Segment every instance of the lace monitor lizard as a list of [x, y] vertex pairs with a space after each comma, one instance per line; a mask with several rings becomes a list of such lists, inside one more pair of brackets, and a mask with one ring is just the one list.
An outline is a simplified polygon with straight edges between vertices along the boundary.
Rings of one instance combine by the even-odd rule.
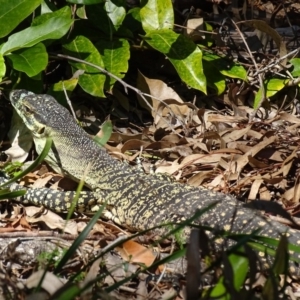
[[[10, 93], [11, 103], [32, 133], [37, 152], [41, 152], [48, 136], [52, 137], [54, 143], [45, 160], [58, 172], [76, 179], [80, 180], [89, 164], [91, 165], [85, 180], [86, 185], [91, 189], [91, 193], [83, 192], [78, 202], [78, 210], [85, 211], [96, 210], [101, 204], [106, 203], [111, 219], [125, 227], [139, 231], [167, 222], [179, 222], [191, 217], [196, 211], [218, 201], [216, 206], [201, 216], [201, 223], [220, 229], [229, 230], [233, 233], [250, 233], [259, 228], [260, 234], [268, 237], [279, 238], [281, 233], [287, 232], [290, 244], [300, 245], [300, 232], [279, 223], [265, 219], [261, 214], [245, 207], [232, 196], [202, 188], [198, 188], [174, 182], [163, 181], [151, 175], [145, 175], [125, 164], [117, 161], [108, 155], [104, 149], [95, 144], [83, 129], [78, 126], [68, 110], [59, 104], [51, 95], [38, 95], [25, 90], [15, 90]], [[29, 189], [20, 201], [28, 202], [43, 206], [58, 212], [67, 211], [70, 206], [75, 192], [63, 192], [44, 188], [42, 189]], [[293, 274], [300, 274], [298, 264], [291, 262], [290, 269]], [[297, 261], [299, 254], [292, 253]], [[189, 229], [185, 229], [187, 234]], [[259, 253], [262, 257], [264, 253]]]

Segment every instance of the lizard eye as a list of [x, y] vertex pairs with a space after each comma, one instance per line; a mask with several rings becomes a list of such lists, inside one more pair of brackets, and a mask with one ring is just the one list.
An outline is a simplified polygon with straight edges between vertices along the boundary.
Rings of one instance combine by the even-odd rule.
[[25, 105], [24, 106], [24, 111], [28, 114], [32, 114], [33, 112], [31, 108]]

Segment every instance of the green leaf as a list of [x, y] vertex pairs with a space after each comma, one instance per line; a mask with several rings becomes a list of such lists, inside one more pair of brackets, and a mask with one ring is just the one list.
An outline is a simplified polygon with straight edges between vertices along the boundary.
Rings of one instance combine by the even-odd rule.
[[171, 30], [164, 29], [162, 30], [158, 30], [148, 33], [145, 37], [146, 42], [155, 49], [166, 55], [175, 68], [178, 74], [183, 81], [187, 84], [194, 88], [206, 93], [206, 80], [205, 76], [203, 72], [202, 61], [202, 51], [188, 38], [182, 35], [175, 33]]
[[102, 130], [102, 136], [100, 137], [96, 136], [92, 139], [101, 147], [103, 147], [107, 142], [111, 136], [113, 128], [112, 123], [109, 119], [107, 122], [106, 120], [102, 126], [101, 132]]
[[89, 5], [101, 3], [105, 2], [105, 0], [67, 0], [67, 2], [77, 4], [85, 5]]
[[263, 297], [263, 299], [269, 300], [276, 299], [276, 297], [275, 297], [278, 292], [278, 287], [280, 284], [280, 279], [279, 275], [282, 274], [288, 274], [288, 270], [289, 266], [288, 265], [289, 261], [288, 244], [288, 240], [286, 235], [282, 235], [280, 239], [279, 244], [276, 251], [275, 260], [272, 266], [272, 270], [273, 274], [272, 273], [270, 277], [269, 275], [266, 282], [264, 285], [262, 293]]
[[[232, 269], [233, 281], [234, 282], [230, 282], [237, 292], [239, 291], [244, 283], [245, 280], [248, 272], [249, 262], [247, 258], [247, 257], [233, 253], [228, 256], [228, 261]], [[224, 276], [221, 276], [218, 281], [218, 282], [215, 287], [214, 287], [210, 293], [210, 298], [218, 299], [223, 300], [231, 299], [230, 294], [227, 290], [223, 280], [225, 280]], [[229, 278], [226, 279], [229, 280]], [[226, 270], [225, 273], [226, 275]]]
[[141, 21], [140, 14], [140, 8], [138, 7], [134, 7], [136, 8], [133, 8], [128, 11], [124, 21], [123, 24], [127, 29], [132, 31], [133, 32], [138, 31], [142, 31]]
[[12, 62], [14, 69], [25, 73], [30, 77], [37, 75], [39, 73], [45, 69], [48, 63], [48, 55], [45, 46], [41, 43], [38, 44], [28, 49], [22, 49], [15, 52], [14, 54], [8, 55], [8, 57]]
[[[264, 86], [267, 99], [268, 98], [274, 95], [279, 91], [283, 89], [288, 82], [290, 80], [286, 79], [272, 78], [267, 80], [264, 82]], [[262, 89], [260, 88], [257, 93], [254, 100], [254, 108], [257, 108], [258, 104], [259, 105], [261, 97], [262, 97]]]
[[77, 16], [82, 19], [87, 19], [85, 6], [80, 6], [82, 7], [77, 8], [76, 13]]
[[202, 42], [201, 40], [201, 45], [208, 47], [211, 47], [215, 42], [215, 41], [212, 34], [208, 33], [214, 31], [214, 27], [210, 24], [206, 22], [204, 22], [204, 31], [205, 29], [206, 33], [204, 33], [205, 38]]
[[7, 35], [15, 28], [41, 4], [43, 0], [15, 0], [11, 1], [5, 0], [0, 0], [0, 38]]
[[231, 64], [232, 65], [228, 65], [227, 69], [220, 70], [221, 73], [226, 76], [233, 78], [241, 79], [245, 81], [247, 81], [247, 72], [243, 66], [242, 66]]
[[150, 33], [152, 31], [160, 29], [172, 29], [174, 22], [174, 15], [172, 1], [170, 0], [141, 0], [141, 7], [140, 14], [143, 28], [146, 33]]
[[288, 269], [289, 256], [288, 247], [288, 239], [286, 234], [283, 234], [280, 239], [279, 244], [276, 250], [275, 260], [272, 267], [273, 272], [277, 275], [284, 274], [286, 274]]
[[[106, 76], [96, 69], [83, 63], [77, 62], [69, 62], [76, 70], [83, 70], [86, 72], [79, 76], [79, 84], [83, 90], [92, 95], [98, 97], [105, 97], [103, 89], [106, 78]], [[72, 42], [63, 46], [66, 51], [65, 52], [69, 55], [77, 58], [94, 64], [103, 68], [104, 66], [101, 56], [96, 48], [90, 40], [83, 36], [77, 36]]]
[[299, 77], [300, 75], [300, 58], [294, 58], [290, 60], [290, 62], [293, 66], [294, 67], [292, 72], [291, 73], [293, 77]]
[[6, 67], [4, 59], [4, 58], [0, 53], [0, 81], [1, 83], [2, 79], [4, 76], [6, 72]]
[[55, 83], [49, 91], [49, 95], [50, 93], [60, 104], [65, 105], [67, 104], [66, 97], [64, 92], [64, 88], [65, 89], [69, 97], [71, 93], [74, 90], [77, 85], [79, 79], [77, 78], [73, 78], [73, 77], [67, 80], [63, 80], [56, 83]]
[[61, 300], [72, 300], [78, 298], [82, 290], [79, 285], [78, 285], [74, 283], [69, 283], [71, 284], [66, 284], [60, 289], [56, 291], [52, 298], [52, 299]]
[[288, 79], [270, 78], [272, 79], [267, 80], [264, 82], [266, 91], [266, 96], [269, 97], [273, 96], [274, 95], [279, 91], [285, 87], [286, 83], [288, 83], [289, 80]]
[[83, 90], [92, 95], [96, 97], [105, 97], [105, 95], [103, 89], [105, 81], [105, 76], [100, 73], [101, 74], [91, 74], [85, 73], [79, 77], [79, 84]]
[[48, 1], [46, 2], [47, 1], [42, 1], [41, 6], [40, 13], [41, 15], [52, 12], [57, 10], [56, 6], [52, 3]]
[[114, 27], [115, 31], [117, 31], [121, 25], [126, 15], [126, 11], [122, 4], [123, 4], [123, 1], [109, 0], [107, 0], [105, 3], [104, 7], [107, 13], [107, 14], [111, 21]]
[[114, 26], [105, 9], [103, 5], [98, 5], [94, 6], [87, 6], [86, 9], [86, 13], [87, 17], [91, 22], [93, 24], [99, 29], [107, 35], [110, 36], [115, 32]]
[[[130, 46], [128, 41], [124, 39], [114, 39], [111, 41], [105, 40], [101, 40], [95, 45], [99, 51], [102, 57], [106, 70], [120, 78], [123, 78], [128, 69], [128, 61], [130, 57]], [[111, 89], [116, 80], [108, 76], [105, 85], [107, 90]]]
[[58, 39], [65, 35], [74, 21], [72, 19], [68, 19], [64, 17], [55, 17], [48, 20], [44, 23], [40, 25], [30, 27], [24, 30], [14, 34], [10, 36], [8, 40], [1, 49], [1, 53], [4, 54], [23, 48], [30, 47], [44, 40], [51, 39]]
[[44, 23], [50, 19], [56, 17], [62, 17], [67, 19], [71, 19], [72, 17], [71, 8], [67, 6], [64, 7], [54, 12], [45, 13], [35, 18], [32, 23], [31, 26], [35, 26], [40, 25]]
[[204, 52], [203, 56], [203, 60], [210, 62], [210, 66], [214, 66], [215, 70], [217, 70], [222, 74], [231, 78], [237, 78], [242, 80], [247, 81], [247, 73], [244, 67], [236, 64], [226, 59], [216, 55], [210, 53]]
[[203, 60], [204, 73], [206, 77], [207, 81], [207, 85], [211, 88], [212, 88], [216, 91], [218, 95], [222, 94], [225, 90], [226, 87], [225, 76], [220, 73], [213, 63]]

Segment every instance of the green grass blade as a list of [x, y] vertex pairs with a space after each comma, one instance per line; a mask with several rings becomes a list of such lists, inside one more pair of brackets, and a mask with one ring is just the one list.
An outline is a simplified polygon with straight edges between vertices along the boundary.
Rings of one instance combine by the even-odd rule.
[[27, 174], [33, 170], [44, 160], [48, 153], [52, 145], [52, 140], [49, 136], [47, 139], [43, 150], [34, 162], [27, 168], [19, 174], [14, 177], [6, 182], [4, 184], [0, 185], [0, 189], [10, 184], [23, 177]]
[[81, 233], [75, 240], [71, 246], [67, 251], [55, 269], [54, 272], [56, 274], [60, 272], [67, 261], [71, 258], [78, 248], [88, 235], [91, 230], [100, 217], [105, 207], [105, 205], [103, 205], [99, 210], [93, 217]]
[[26, 190], [21, 190], [10, 192], [10, 190], [9, 189], [5, 189], [0, 191], [0, 200], [9, 199], [18, 197], [23, 196], [26, 192]]
[[107, 120], [102, 126], [102, 133], [103, 133], [101, 137], [96, 136], [92, 139], [101, 147], [105, 147], [104, 146], [107, 142], [111, 136], [113, 128], [112, 123], [110, 120]]

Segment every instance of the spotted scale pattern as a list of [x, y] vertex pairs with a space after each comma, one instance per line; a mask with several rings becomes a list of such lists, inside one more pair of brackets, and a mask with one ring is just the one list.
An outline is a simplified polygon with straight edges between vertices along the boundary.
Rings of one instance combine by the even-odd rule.
[[[43, 148], [47, 137], [51, 136], [53, 140], [53, 146], [46, 160], [57, 171], [78, 180], [82, 179], [86, 170], [85, 182], [92, 192], [82, 192], [77, 205], [77, 209], [83, 211], [96, 211], [100, 205], [105, 203], [112, 219], [123, 226], [136, 230], [143, 230], [167, 222], [179, 222], [191, 217], [197, 209], [202, 209], [216, 202], [219, 202], [214, 208], [207, 212], [197, 221], [215, 228], [229, 230], [233, 233], [250, 233], [259, 228], [261, 229], [260, 234], [269, 237], [278, 238], [281, 233], [287, 233], [290, 243], [300, 246], [300, 233], [279, 223], [267, 220], [259, 213], [245, 207], [232, 196], [211, 191], [207, 189], [193, 187], [174, 182], [164, 181], [154, 176], [146, 175], [130, 167], [111, 158], [103, 149], [96, 145], [86, 133], [79, 127], [66, 109], [57, 103], [55, 99], [48, 95], [39, 95], [23, 90], [16, 90], [11, 92], [10, 97], [11, 102], [33, 135], [37, 151], [40, 152]], [[55, 211], [67, 211], [74, 196], [74, 192], [62, 192], [46, 189], [29, 189], [25, 197], [19, 200], [45, 206]], [[299, 269], [296, 264], [291, 264], [291, 271], [295, 274], [300, 273]], [[162, 234], [164, 229], [159, 229], [157, 233]], [[291, 253], [296, 258], [300, 258], [298, 254]], [[188, 234], [189, 228], [184, 232]]]

